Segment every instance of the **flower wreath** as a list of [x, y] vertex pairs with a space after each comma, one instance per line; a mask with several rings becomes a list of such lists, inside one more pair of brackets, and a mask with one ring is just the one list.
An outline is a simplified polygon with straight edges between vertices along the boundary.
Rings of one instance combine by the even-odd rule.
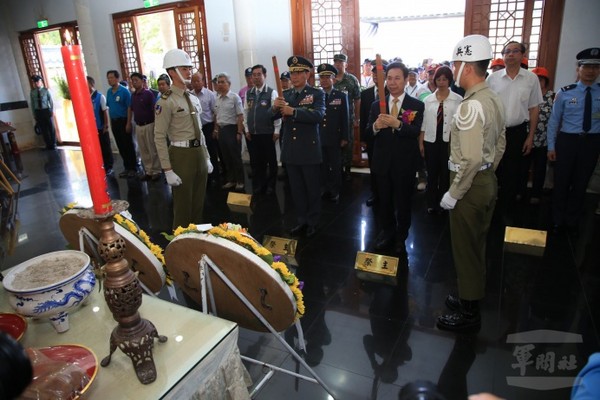
[[[266, 262], [272, 268], [277, 272], [281, 278], [290, 288], [294, 296], [297, 305], [296, 320], [303, 316], [305, 312], [302, 289], [303, 285], [293, 273], [288, 268], [285, 263], [281, 262], [279, 256], [274, 256], [271, 252], [261, 245], [254, 239], [248, 235], [247, 230], [239, 225], [228, 223], [223, 223], [208, 230], [208, 234], [228, 240], [250, 251]], [[173, 235], [163, 235], [168, 239], [172, 240], [175, 237], [187, 232], [198, 232], [196, 224], [191, 224], [187, 227], [179, 227], [173, 231]]]
[[[113, 221], [131, 233], [145, 245], [157, 259], [160, 263], [166, 276], [165, 281], [168, 286], [172, 286], [173, 280], [166, 267], [163, 250], [160, 246], [153, 243], [150, 239], [149, 235], [143, 230], [132, 220], [120, 214], [115, 214], [113, 217]], [[72, 209], [76, 208], [77, 202], [73, 202], [68, 204], [60, 210], [61, 216]]]

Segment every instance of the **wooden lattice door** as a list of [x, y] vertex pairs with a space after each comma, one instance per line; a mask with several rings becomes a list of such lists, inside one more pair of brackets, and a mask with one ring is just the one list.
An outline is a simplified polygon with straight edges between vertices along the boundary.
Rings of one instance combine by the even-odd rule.
[[528, 49], [526, 55], [529, 63], [529, 67], [544, 66], [550, 71], [551, 76], [554, 76], [557, 56], [556, 45], [559, 41], [564, 7], [564, 0], [466, 0], [465, 34], [481, 34], [490, 38], [494, 53], [494, 58], [502, 58], [501, 52], [505, 44], [510, 41], [516, 41], [525, 44]]
[[143, 65], [142, 58], [139, 48], [137, 29], [134, 18], [130, 16], [124, 16], [126, 17], [115, 18], [114, 21], [115, 35], [119, 52], [119, 58], [122, 76], [126, 79], [134, 72], [142, 72], [141, 66]]
[[205, 81], [209, 88], [212, 88], [211, 73], [208, 50], [208, 41], [206, 33], [206, 22], [204, 16], [204, 9], [201, 4], [200, 6], [178, 8], [174, 10], [174, 14], [178, 47], [187, 52], [190, 56], [194, 65], [194, 72], [199, 72], [204, 75]]

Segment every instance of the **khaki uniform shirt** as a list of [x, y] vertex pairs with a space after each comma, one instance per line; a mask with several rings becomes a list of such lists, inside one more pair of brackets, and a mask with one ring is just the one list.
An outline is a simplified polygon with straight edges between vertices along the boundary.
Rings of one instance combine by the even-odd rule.
[[482, 82], [471, 88], [466, 92], [465, 97], [453, 118], [451, 130], [450, 161], [461, 166], [450, 186], [449, 193], [455, 199], [460, 200], [470, 188], [474, 178], [484, 164], [493, 164], [494, 171], [497, 167], [505, 150], [505, 118], [503, 105], [499, 97], [488, 87], [486, 83]]
[[[194, 123], [192, 118], [196, 118], [198, 122], [198, 126], [201, 130], [202, 124], [200, 118], [202, 110], [200, 103], [197, 97], [193, 95], [188, 96], [195, 110], [191, 113], [183, 90], [173, 85], [171, 89], [161, 96], [158, 100], [155, 106], [155, 115], [154, 138], [158, 155], [163, 169], [171, 169], [171, 164], [169, 158], [167, 142], [167, 135], [171, 142], [182, 141], [188, 141], [197, 139]], [[206, 158], [209, 159], [209, 157], [203, 133], [200, 130], [198, 138], [204, 150]]]

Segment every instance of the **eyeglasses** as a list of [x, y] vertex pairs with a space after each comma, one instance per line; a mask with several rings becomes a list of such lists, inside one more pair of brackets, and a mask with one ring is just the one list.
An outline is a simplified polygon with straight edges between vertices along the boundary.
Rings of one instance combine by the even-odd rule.
[[510, 50], [505, 50], [501, 53], [504, 55], [507, 55], [512, 53], [513, 54], [521, 53], [521, 50], [519, 49], [514, 49]]

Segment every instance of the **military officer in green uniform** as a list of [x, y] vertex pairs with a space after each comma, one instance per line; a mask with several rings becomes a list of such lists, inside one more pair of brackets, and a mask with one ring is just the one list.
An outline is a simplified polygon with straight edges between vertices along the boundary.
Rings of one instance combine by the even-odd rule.
[[[172, 188], [174, 213], [173, 224], [174, 229], [180, 226], [186, 227], [191, 223], [199, 223], [203, 221], [203, 208], [206, 189], [207, 175], [212, 172], [213, 168], [201, 128], [200, 115], [202, 110], [198, 98], [190, 94], [186, 89], [186, 85], [191, 83], [192, 69], [193, 65], [188, 54], [181, 49], [174, 49], [167, 52], [164, 57], [163, 65], [172, 80], [172, 87], [161, 96], [155, 105], [155, 128], [154, 132], [157, 151], [167, 182]], [[170, 144], [166, 143], [169, 138]]]
[[502, 157], [505, 147], [505, 118], [503, 105], [500, 99], [486, 84], [485, 73], [492, 55], [492, 49], [488, 39], [481, 35], [469, 35], [462, 39], [454, 49], [453, 59], [456, 84], [466, 90], [464, 99], [459, 106], [452, 123], [450, 157], [448, 164], [451, 185], [439, 204], [445, 209], [450, 211], [449, 221], [453, 256], [458, 280], [458, 297], [449, 294], [445, 302], [451, 312], [438, 318], [438, 328], [460, 332], [480, 329], [479, 301], [485, 296], [486, 264], [485, 259], [486, 239], [495, 205], [497, 194], [497, 182], [494, 172]]

